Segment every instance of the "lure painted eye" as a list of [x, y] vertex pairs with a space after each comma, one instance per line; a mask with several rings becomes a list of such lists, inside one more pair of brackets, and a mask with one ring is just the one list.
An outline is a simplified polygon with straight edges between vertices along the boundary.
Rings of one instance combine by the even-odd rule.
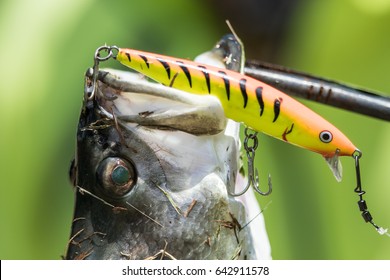
[[123, 196], [129, 192], [133, 187], [136, 183], [136, 174], [134, 166], [129, 162], [117, 157], [108, 157], [101, 162], [97, 170], [97, 176], [99, 180], [100, 184], [106, 192], [110, 195], [118, 197], [119, 196]]
[[329, 131], [326, 130], [322, 131], [319, 135], [320, 140], [325, 143], [330, 143], [332, 141], [333, 137], [332, 133]]

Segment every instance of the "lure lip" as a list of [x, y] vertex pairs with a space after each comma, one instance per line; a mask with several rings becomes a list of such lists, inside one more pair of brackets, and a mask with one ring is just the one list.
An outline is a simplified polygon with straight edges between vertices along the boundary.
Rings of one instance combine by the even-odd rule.
[[336, 180], [339, 182], [342, 180], [342, 167], [341, 163], [339, 159], [339, 154], [340, 150], [338, 149], [337, 149], [334, 155], [330, 157], [324, 156], [324, 158], [329, 167], [333, 174]]

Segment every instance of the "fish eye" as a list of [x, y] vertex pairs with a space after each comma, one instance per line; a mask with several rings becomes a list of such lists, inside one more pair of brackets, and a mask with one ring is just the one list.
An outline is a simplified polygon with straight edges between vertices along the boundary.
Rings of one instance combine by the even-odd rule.
[[330, 143], [332, 141], [333, 137], [332, 133], [329, 131], [325, 130], [321, 132], [320, 132], [319, 136], [320, 140], [324, 143]]
[[134, 165], [127, 161], [117, 157], [108, 157], [101, 162], [97, 170], [97, 175], [100, 185], [107, 194], [118, 197], [123, 196], [129, 192], [133, 187], [136, 183], [136, 174], [135, 170]]

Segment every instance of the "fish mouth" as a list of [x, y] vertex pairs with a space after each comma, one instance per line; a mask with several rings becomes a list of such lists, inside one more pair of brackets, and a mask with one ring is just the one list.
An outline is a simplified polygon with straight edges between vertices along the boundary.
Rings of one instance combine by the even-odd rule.
[[100, 84], [100, 94], [98, 97], [98, 102], [102, 112], [109, 118], [119, 120], [130, 129], [130, 124], [162, 130], [182, 131], [194, 135], [214, 135], [220, 133], [225, 129], [227, 121], [225, 117], [224, 112], [218, 100], [212, 96], [207, 96], [189, 95], [188, 93], [141, 79], [139, 75], [133, 73], [109, 69], [108, 71], [102, 71], [99, 77], [102, 81]]

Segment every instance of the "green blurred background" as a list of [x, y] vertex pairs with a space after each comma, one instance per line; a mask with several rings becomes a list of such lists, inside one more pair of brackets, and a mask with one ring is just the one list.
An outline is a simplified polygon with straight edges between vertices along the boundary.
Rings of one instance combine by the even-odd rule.
[[[208, 49], [224, 34], [229, 32], [224, 21], [229, 18], [246, 46], [248, 58], [255, 58], [283, 65], [314, 74], [358, 85], [390, 94], [390, 0], [265, 1], [223, 1], [135, 0], [129, 1], [53, 0], [1, 0], [0, 5], [0, 117], [1, 122], [0, 153], [1, 158], [0, 195], [0, 259], [59, 259], [64, 253], [69, 236], [73, 210], [73, 191], [68, 179], [68, 168], [75, 149], [75, 134], [83, 92], [83, 73], [92, 65], [94, 50], [105, 43], [162, 53], [174, 56], [191, 58]], [[257, 159], [263, 182], [268, 172], [272, 174], [274, 191], [270, 197], [259, 199], [262, 205], [272, 200], [265, 214], [274, 259], [390, 259], [390, 238], [378, 235], [371, 226], [364, 223], [357, 208], [357, 197], [353, 192], [356, 183], [352, 158], [344, 158], [344, 181], [337, 183], [320, 156], [262, 135]], [[305, 102], [347, 134], [364, 153], [361, 163], [363, 186], [367, 191], [366, 199], [376, 222], [385, 227], [390, 225], [390, 123], [310, 102]], [[104, 65], [120, 68], [117, 63]]]

